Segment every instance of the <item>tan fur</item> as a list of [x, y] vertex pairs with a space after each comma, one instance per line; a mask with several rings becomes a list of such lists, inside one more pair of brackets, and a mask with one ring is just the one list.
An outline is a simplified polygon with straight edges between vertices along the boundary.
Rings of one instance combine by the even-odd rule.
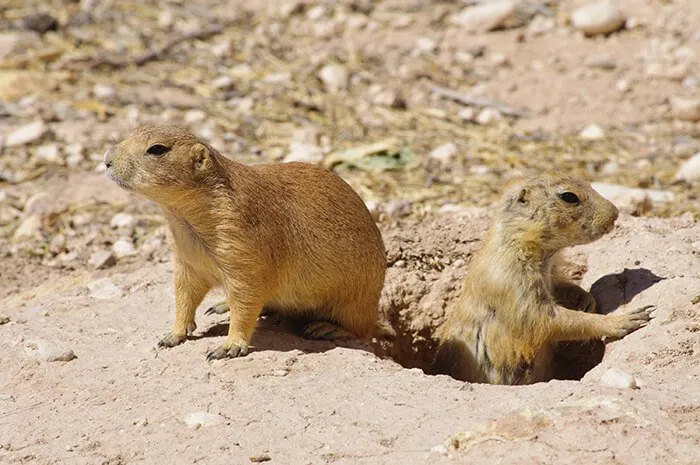
[[[508, 188], [496, 213], [493, 223], [482, 248], [470, 263], [461, 297], [449, 311], [446, 320], [436, 333], [440, 345], [435, 362], [435, 371], [466, 381], [499, 384], [527, 384], [552, 379], [551, 366], [554, 345], [558, 342], [607, 337], [621, 337], [644, 325], [650, 319], [649, 310], [642, 309], [625, 314], [595, 315], [595, 300], [589, 293], [559, 276], [556, 267], [558, 253], [562, 248], [592, 242], [613, 229], [618, 212], [614, 205], [600, 196], [585, 182], [561, 173], [549, 172], [521, 179]], [[559, 196], [565, 192], [573, 193], [581, 201], [577, 204], [568, 203]], [[566, 300], [578, 301], [578, 311], [566, 309], [559, 304]]]
[[[161, 206], [174, 237], [176, 317], [173, 329], [159, 344], [170, 347], [181, 343], [195, 328], [195, 310], [210, 289], [216, 286], [223, 288], [230, 311], [230, 326], [226, 342], [210, 354], [208, 358], [220, 358], [245, 354], [263, 308], [318, 322], [309, 327], [307, 335], [321, 337], [333, 334], [350, 334], [363, 339], [369, 337], [376, 322], [380, 294], [385, 274], [385, 253], [382, 238], [364, 203], [348, 184], [331, 172], [315, 166], [301, 163], [247, 166], [230, 160], [182, 129], [165, 126], [145, 126], [139, 128], [105, 155], [108, 176], [120, 185], [150, 198]], [[163, 156], [156, 156], [146, 152], [157, 143], [170, 149]]]

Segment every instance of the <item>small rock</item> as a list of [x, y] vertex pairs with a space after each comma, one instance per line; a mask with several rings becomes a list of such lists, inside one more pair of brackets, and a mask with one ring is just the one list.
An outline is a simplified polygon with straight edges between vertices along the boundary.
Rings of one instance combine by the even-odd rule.
[[631, 188], [615, 184], [597, 182], [590, 185], [602, 196], [610, 201], [623, 212], [635, 215], [643, 214], [651, 209], [654, 203], [665, 203], [672, 202], [675, 198], [675, 194], [671, 192], [651, 189]]
[[100, 84], [96, 84], [93, 88], [93, 93], [96, 98], [104, 100], [112, 98], [116, 95], [116, 91], [114, 87], [108, 85]]
[[256, 456], [252, 456], [248, 459], [253, 463], [260, 463], [267, 462], [272, 460], [270, 456], [266, 454], [262, 454], [260, 455]]
[[62, 347], [54, 343], [41, 339], [30, 341], [26, 347], [40, 359], [47, 362], [63, 361], [66, 362], [70, 361], [76, 358], [74, 351], [68, 348]]
[[233, 50], [232, 41], [230, 40], [225, 40], [213, 45], [211, 48], [212, 53], [218, 58], [222, 58], [227, 57], [231, 55]]
[[542, 15], [536, 15], [529, 24], [527, 28], [527, 34], [531, 37], [537, 37], [543, 35], [548, 32], [553, 30], [556, 26], [556, 22], [554, 18], [546, 17]]
[[683, 163], [680, 168], [675, 177], [676, 180], [681, 181], [692, 182], [700, 180], [700, 153], [698, 153]]
[[307, 18], [312, 21], [317, 21], [327, 16], [328, 12], [326, 7], [323, 5], [316, 5], [308, 10], [307, 14]]
[[25, 215], [39, 214], [43, 214], [50, 213], [53, 208], [53, 204], [51, 196], [45, 192], [40, 192], [31, 196], [25, 203], [24, 207], [24, 211]]
[[10, 33], [0, 33], [0, 60], [1, 60], [13, 52], [19, 41], [19, 35]]
[[235, 83], [232, 77], [226, 75], [222, 75], [214, 79], [211, 84], [214, 89], [219, 90], [229, 90], [234, 87]]
[[614, 58], [607, 55], [599, 55], [595, 56], [592, 56], [587, 59], [585, 65], [591, 68], [594, 68], [606, 70], [614, 70], [617, 66], [617, 62]]
[[191, 428], [195, 427], [204, 426], [209, 426], [216, 425], [220, 424], [224, 422], [224, 418], [219, 415], [207, 412], [201, 411], [187, 414], [184, 420], [187, 426]]
[[106, 269], [116, 264], [116, 258], [111, 252], [107, 251], [97, 251], [92, 254], [89, 259], [88, 263], [95, 269], [99, 270]]
[[605, 139], [606, 135], [603, 129], [599, 125], [592, 123], [585, 127], [579, 134], [579, 138], [586, 140], [600, 140]]
[[167, 28], [171, 27], [174, 23], [175, 17], [174, 13], [172, 9], [165, 9], [160, 12], [158, 19], [158, 25], [162, 28]]
[[457, 113], [458, 118], [464, 122], [473, 122], [476, 120], [477, 112], [475, 108], [471, 107], [466, 107], [461, 110]]
[[430, 157], [438, 161], [443, 164], [449, 164], [453, 162], [458, 152], [457, 146], [453, 143], [449, 142], [438, 147], [434, 149], [430, 152]]
[[311, 144], [295, 142], [290, 143], [290, 150], [283, 160], [285, 162], [300, 162], [313, 164], [317, 164], [322, 162], [324, 158], [324, 152], [319, 146]]
[[133, 228], [137, 222], [136, 218], [132, 215], [127, 213], [118, 213], [111, 218], [110, 225], [111, 228]]
[[28, 239], [41, 239], [41, 217], [37, 214], [33, 214], [23, 220], [13, 234], [13, 240], [18, 241]]
[[601, 377], [601, 383], [604, 385], [621, 389], [637, 389], [637, 384], [635, 378], [632, 376], [615, 368], [611, 368], [605, 371]]
[[436, 453], [443, 455], [447, 455], [449, 452], [448, 448], [444, 445], [436, 445], [430, 449], [431, 452]]
[[46, 144], [38, 147], [37, 152], [37, 156], [44, 161], [48, 163], [57, 164], [61, 163], [62, 161], [60, 154], [59, 148], [57, 144]]
[[327, 64], [319, 72], [318, 76], [326, 88], [330, 92], [337, 92], [347, 88], [348, 82], [348, 71], [344, 66], [337, 64]]
[[0, 325], [2, 325], [6, 324], [10, 322], [10, 318], [6, 316], [0, 316]]
[[204, 111], [197, 109], [193, 109], [187, 111], [184, 115], [184, 120], [187, 124], [191, 124], [200, 122], [205, 120], [207, 115]]
[[624, 27], [626, 18], [617, 6], [610, 0], [604, 0], [588, 4], [576, 10], [571, 17], [571, 22], [574, 27], [589, 36], [612, 33]]
[[112, 251], [117, 259], [125, 258], [126, 257], [136, 255], [137, 253], [133, 243], [127, 239], [118, 239], [112, 246]]
[[5, 140], [5, 145], [9, 147], [25, 145], [40, 139], [48, 129], [44, 122], [41, 120], [37, 120], [33, 122], [16, 129], [8, 134]]
[[616, 82], [616, 88], [619, 92], [624, 93], [628, 92], [629, 91], [631, 87], [631, 83], [629, 79], [621, 79]]
[[57, 19], [50, 15], [45, 13], [40, 13], [36, 14], [33, 14], [26, 16], [20, 21], [23, 28], [29, 30], [42, 34], [49, 31], [54, 31], [58, 29], [59, 25]]
[[452, 23], [470, 32], [482, 32], [491, 31], [502, 26], [506, 20], [513, 16], [516, 11], [516, 3], [509, 0], [499, 0], [468, 7], [452, 17]]
[[87, 284], [87, 287], [90, 292], [90, 297], [99, 300], [109, 300], [121, 297], [124, 295], [123, 290], [117, 286], [108, 278], [103, 278], [91, 282]]
[[475, 119], [475, 122], [481, 125], [489, 125], [495, 122], [503, 119], [501, 113], [497, 110], [493, 108], [483, 108], [478, 114]]
[[429, 37], [421, 37], [416, 40], [416, 47], [419, 51], [429, 53], [435, 52], [438, 47], [437, 41]]
[[700, 98], [691, 98], [671, 97], [669, 99], [673, 116], [680, 120], [691, 121], [700, 121]]

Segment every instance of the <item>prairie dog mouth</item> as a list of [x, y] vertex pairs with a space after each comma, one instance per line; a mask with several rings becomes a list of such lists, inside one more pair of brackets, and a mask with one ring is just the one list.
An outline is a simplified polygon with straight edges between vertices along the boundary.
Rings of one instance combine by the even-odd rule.
[[115, 174], [113, 169], [110, 167], [111, 168], [107, 168], [106, 173], [109, 178], [114, 182], [121, 187], [126, 190], [132, 190], [131, 186]]

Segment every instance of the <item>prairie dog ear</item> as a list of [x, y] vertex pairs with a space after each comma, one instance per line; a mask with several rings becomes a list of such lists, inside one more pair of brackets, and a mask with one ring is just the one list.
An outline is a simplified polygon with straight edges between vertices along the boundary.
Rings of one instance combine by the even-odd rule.
[[508, 208], [516, 204], [527, 204], [529, 200], [529, 191], [526, 185], [526, 178], [518, 178], [507, 183], [506, 188], [506, 193], [504, 196], [504, 202]]
[[194, 163], [195, 170], [200, 171], [205, 170], [211, 164], [210, 153], [209, 148], [204, 145], [200, 143], [196, 143], [193, 147], [191, 151], [192, 158]]

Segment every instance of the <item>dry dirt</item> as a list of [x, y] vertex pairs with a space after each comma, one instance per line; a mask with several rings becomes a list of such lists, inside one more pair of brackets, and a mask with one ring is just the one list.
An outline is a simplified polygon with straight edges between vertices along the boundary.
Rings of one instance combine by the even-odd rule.
[[[0, 5], [0, 463], [34, 464], [241, 463], [473, 463], [700, 464], [700, 178], [676, 179], [680, 166], [700, 151], [700, 3], [694, 0], [619, 0], [627, 28], [606, 36], [585, 37], [569, 23], [571, 13], [588, 0], [519, 2], [519, 15], [496, 31], [468, 33], [451, 20], [474, 2], [429, 0], [242, 2], [4, 0]], [[285, 160], [290, 156], [331, 167], [359, 192], [375, 215], [387, 245], [389, 268], [381, 308], [382, 319], [372, 346], [339, 346], [297, 338], [287, 322], [268, 317], [259, 326], [251, 355], [209, 365], [204, 357], [226, 334], [226, 317], [201, 314], [219, 296], [212, 294], [201, 308], [195, 337], [174, 349], [157, 351], [155, 345], [175, 316], [165, 224], [156, 206], [117, 188], [101, 174], [102, 153], [135, 124], [150, 121], [185, 125], [231, 157], [250, 163]], [[434, 349], [431, 334], [461, 286], [461, 278], [489, 223], [489, 210], [506, 180], [526, 169], [556, 167], [617, 188], [656, 189], [643, 198], [617, 197], [623, 213], [615, 230], [600, 241], [568, 251], [570, 276], [596, 296], [602, 311], [626, 311], [646, 305], [657, 306], [652, 324], [617, 342], [570, 347], [563, 377], [581, 377], [522, 387], [471, 385], [421, 372]], [[600, 381], [609, 368], [634, 376], [639, 389], [617, 389]], [[439, 97], [435, 86], [492, 102], [485, 109]], [[179, 36], [201, 32], [138, 65], [135, 59]], [[698, 102], [698, 119], [681, 117], [671, 103], [677, 99]], [[494, 110], [493, 100], [528, 113], [516, 117]], [[594, 122], [600, 127], [596, 138], [582, 137], [581, 130]], [[331, 80], [321, 78], [326, 65], [335, 65]], [[48, 18], [31, 17], [41, 11], [56, 19], [54, 31]], [[50, 356], [70, 357], [71, 361], [46, 361]]]

